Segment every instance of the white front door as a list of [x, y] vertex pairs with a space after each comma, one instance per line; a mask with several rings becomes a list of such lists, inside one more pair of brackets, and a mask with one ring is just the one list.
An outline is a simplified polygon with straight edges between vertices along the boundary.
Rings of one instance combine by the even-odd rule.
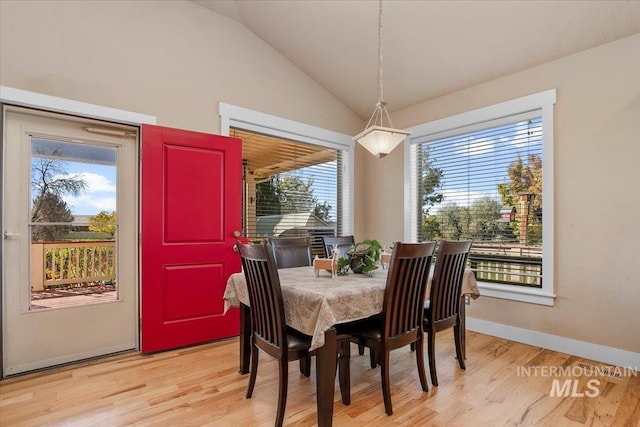
[[138, 238], [138, 181], [137, 176], [138, 128], [13, 107], [5, 107], [3, 145], [3, 245], [2, 249], [3, 321], [3, 377], [116, 352], [138, 348], [137, 246]]

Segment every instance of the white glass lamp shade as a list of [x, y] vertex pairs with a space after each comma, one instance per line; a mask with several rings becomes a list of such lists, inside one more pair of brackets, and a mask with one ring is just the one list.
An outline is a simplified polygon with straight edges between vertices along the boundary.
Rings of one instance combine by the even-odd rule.
[[370, 126], [362, 132], [354, 137], [353, 139], [374, 155], [379, 158], [385, 157], [387, 155], [411, 133], [400, 129], [377, 126]]

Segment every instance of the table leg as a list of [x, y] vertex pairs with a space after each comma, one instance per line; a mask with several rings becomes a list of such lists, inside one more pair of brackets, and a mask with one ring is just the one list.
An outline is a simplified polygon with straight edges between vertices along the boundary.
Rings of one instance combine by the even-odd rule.
[[325, 344], [317, 350], [316, 356], [317, 412], [318, 426], [323, 427], [329, 427], [332, 425], [333, 409], [334, 387], [336, 374], [337, 344], [336, 330], [333, 327], [325, 332]]
[[240, 344], [239, 353], [239, 374], [245, 374], [249, 373], [251, 348], [251, 336], [250, 313], [249, 307], [241, 303], [240, 304], [240, 327], [239, 346]]

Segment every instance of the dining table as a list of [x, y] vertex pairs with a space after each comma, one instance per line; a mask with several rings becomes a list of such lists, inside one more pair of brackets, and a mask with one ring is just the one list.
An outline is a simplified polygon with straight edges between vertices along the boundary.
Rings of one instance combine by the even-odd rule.
[[[316, 374], [318, 426], [332, 426], [334, 389], [336, 372], [337, 344], [336, 325], [366, 318], [381, 313], [388, 270], [381, 268], [374, 270], [372, 275], [354, 274], [333, 276], [327, 271], [321, 271], [317, 278], [312, 266], [278, 269], [284, 306], [286, 325], [312, 337], [310, 350], [316, 350]], [[238, 307], [240, 311], [240, 373], [245, 374], [249, 372], [251, 344], [250, 307], [248, 291], [244, 273], [233, 273], [228, 279], [223, 297], [225, 314], [231, 307]], [[480, 294], [474, 274], [470, 269], [466, 269], [463, 278], [462, 299], [477, 298]], [[461, 307], [462, 330], [464, 331], [464, 300]]]

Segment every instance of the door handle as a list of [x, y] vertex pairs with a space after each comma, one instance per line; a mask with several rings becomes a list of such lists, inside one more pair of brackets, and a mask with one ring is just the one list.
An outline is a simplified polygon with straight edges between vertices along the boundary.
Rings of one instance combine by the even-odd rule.
[[4, 231], [3, 235], [4, 237], [4, 239], [9, 239], [19, 237], [22, 235], [18, 233], [7, 232], [9, 231]]
[[[234, 230], [232, 234], [236, 239], [240, 238], [242, 234], [241, 233], [240, 231], [236, 230]], [[237, 245], [238, 244], [234, 244], [232, 248], [234, 252], [238, 252], [239, 251]]]

